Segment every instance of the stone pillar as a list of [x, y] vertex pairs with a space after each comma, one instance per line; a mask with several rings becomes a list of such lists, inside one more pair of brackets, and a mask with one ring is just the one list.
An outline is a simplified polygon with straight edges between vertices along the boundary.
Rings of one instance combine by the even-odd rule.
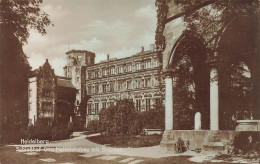
[[202, 113], [198, 112], [195, 114], [194, 123], [194, 130], [201, 130], [201, 114]]
[[217, 75], [217, 70], [216, 68], [212, 68], [210, 72], [210, 130], [219, 130], [219, 99], [218, 86], [218, 82], [217, 78], [218, 74]]
[[166, 86], [165, 91], [165, 95], [166, 93], [165, 98], [165, 130], [173, 130], [173, 81], [171, 76], [167, 75], [165, 81]]

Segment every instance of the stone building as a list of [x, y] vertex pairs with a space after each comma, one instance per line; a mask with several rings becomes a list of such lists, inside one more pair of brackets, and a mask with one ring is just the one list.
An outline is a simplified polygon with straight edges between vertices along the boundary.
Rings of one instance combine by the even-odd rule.
[[157, 102], [161, 101], [164, 90], [163, 86], [161, 84], [161, 66], [157, 52], [153, 49], [146, 51], [142, 50], [141, 52], [129, 57], [119, 59], [111, 58], [111, 60], [107, 54], [107, 60], [94, 64], [95, 54], [87, 51], [73, 50], [66, 53], [67, 55], [68, 65], [64, 67], [66, 77], [72, 77], [72, 81], [75, 86], [77, 86], [78, 94], [76, 102], [76, 105], [79, 105], [84, 96], [91, 97], [87, 100], [86, 115], [86, 122], [87, 122], [98, 117], [98, 111], [115, 104], [117, 100], [124, 99], [132, 99], [138, 111], [148, 111], [154, 108], [154, 106]]
[[86, 67], [86, 84], [87, 94], [91, 97], [88, 101], [87, 108], [87, 119], [90, 120], [96, 117], [99, 110], [115, 104], [116, 101], [122, 99], [128, 99], [133, 100], [137, 111], [148, 111], [152, 109], [157, 102], [161, 101], [163, 89], [160, 84], [161, 80], [160, 71], [160, 62], [158, 57], [158, 53], [154, 51], [145, 51], [126, 58], [118, 59], [114, 58], [110, 59], [108, 54], [107, 59], [108, 60]]
[[65, 122], [69, 122], [71, 116], [73, 116], [74, 104], [76, 96], [76, 90], [71, 82], [71, 78], [65, 77], [56, 76], [47, 59], [45, 64], [38, 69], [34, 70], [31, 75], [29, 79], [28, 105], [29, 107], [29, 125], [35, 125], [37, 120], [41, 120], [50, 126], [56, 121], [59, 122], [63, 121]]
[[81, 101], [86, 95], [86, 90], [85, 86], [86, 80], [85, 74], [86, 76], [86, 66], [93, 65], [94, 63], [95, 58], [95, 54], [91, 52], [83, 50], [72, 50], [66, 53], [67, 57], [67, 64], [64, 68], [64, 76], [73, 79], [71, 80], [73, 85], [77, 90], [75, 105], [75, 112], [77, 116], [80, 116], [79, 107], [79, 105]]

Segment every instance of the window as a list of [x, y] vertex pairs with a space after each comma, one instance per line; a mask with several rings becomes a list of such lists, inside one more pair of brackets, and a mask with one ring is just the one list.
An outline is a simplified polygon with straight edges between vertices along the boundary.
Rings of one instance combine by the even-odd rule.
[[52, 106], [52, 102], [42, 102], [42, 107], [43, 109], [48, 111], [52, 109], [50, 107]]
[[131, 81], [127, 81], [127, 88], [128, 90], [131, 89]]
[[79, 82], [79, 77], [77, 77], [77, 82]]
[[155, 60], [155, 65], [153, 66], [158, 67], [159, 67], [159, 61], [157, 60]]
[[136, 88], [140, 88], [141, 84], [140, 86], [140, 80], [136, 80]]
[[76, 103], [77, 107], [79, 105], [79, 101], [77, 99]]
[[113, 67], [111, 68], [110, 69], [110, 74], [113, 75], [115, 74], [115, 68]]
[[118, 84], [118, 91], [122, 90], [122, 81], [119, 81]]
[[102, 108], [105, 109], [106, 109], [106, 102], [102, 102]]
[[131, 72], [132, 70], [132, 65], [128, 65], [127, 68], [128, 72]]
[[51, 96], [51, 90], [45, 89], [44, 88], [42, 92], [44, 97], [48, 97]]
[[91, 94], [91, 88], [92, 88], [90, 84], [88, 87], [88, 94]]
[[103, 76], [106, 76], [107, 75], [107, 71], [108, 70], [104, 69], [102, 71]]
[[91, 114], [91, 112], [92, 104], [88, 104], [87, 107], [87, 114]]
[[99, 93], [99, 85], [96, 85], [95, 88], [95, 93]]
[[102, 84], [102, 88], [103, 92], [106, 92], [107, 91], [107, 87], [106, 84]]
[[91, 73], [88, 73], [88, 79], [91, 79]]
[[157, 86], [159, 85], [158, 78], [155, 78], [154, 81], [154, 85]]
[[136, 70], [141, 70], [141, 63], [137, 63], [136, 66]]
[[110, 85], [110, 91], [113, 92], [114, 92], [114, 82], [111, 82]]
[[137, 100], [136, 101], [136, 110], [139, 111], [141, 110], [141, 100], [139, 99]]
[[99, 77], [98, 71], [95, 71], [95, 77]]
[[144, 87], [150, 87], [150, 79], [148, 77], [146, 80], [145, 78], [144, 84], [145, 82]]
[[151, 106], [151, 102], [150, 99], [146, 99], [146, 111], [149, 111]]
[[151, 67], [151, 61], [145, 61], [144, 65], [145, 69], [150, 69]]
[[99, 107], [99, 103], [95, 103], [95, 110], [94, 114], [98, 114]]
[[118, 74], [123, 73], [123, 66], [119, 66], [118, 69], [118, 73], [120, 73]]

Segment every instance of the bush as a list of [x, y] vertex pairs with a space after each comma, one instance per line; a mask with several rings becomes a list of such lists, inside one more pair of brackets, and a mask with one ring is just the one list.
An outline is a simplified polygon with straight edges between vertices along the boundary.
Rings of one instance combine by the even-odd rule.
[[50, 140], [51, 138], [51, 127], [50, 127], [39, 121], [37, 121], [35, 126], [32, 126], [28, 127], [29, 131], [28, 138], [33, 139], [46, 140]]
[[180, 138], [179, 137], [176, 143], [175, 142], [174, 148], [176, 153], [182, 153], [186, 151], [187, 150], [187, 146], [186, 148], [184, 141]]
[[130, 126], [132, 122], [136, 116], [136, 113], [133, 102], [129, 100], [125, 99], [117, 102], [116, 106], [110, 107], [106, 109], [102, 109], [99, 114], [100, 125], [100, 129], [103, 133], [104, 131], [106, 135], [113, 135], [111, 136], [119, 135], [123, 135], [130, 134], [131, 130]]
[[135, 134], [140, 134], [144, 128], [149, 128], [164, 129], [164, 119], [165, 115], [163, 110], [161, 108], [155, 109], [145, 112], [138, 112], [135, 110], [134, 103], [129, 100], [126, 99], [118, 101], [116, 106], [107, 108], [108, 109], [102, 109], [99, 114], [99, 125], [97, 122], [95, 126], [99, 126], [101, 128], [99, 128], [101, 132], [105, 132], [106, 135], [111, 135], [113, 136], [118, 135]]
[[64, 125], [59, 125], [61, 126], [56, 126], [51, 129], [51, 139], [54, 140], [68, 139], [70, 136], [70, 132], [68, 126]]
[[234, 138], [234, 149], [236, 153], [242, 152], [243, 153], [247, 153], [251, 151], [258, 151], [256, 152], [260, 153], [260, 133], [258, 132], [251, 132], [247, 131], [245, 132], [241, 132], [237, 135]]
[[95, 133], [100, 132], [99, 121], [100, 120], [92, 120], [88, 123], [87, 130], [88, 130], [93, 133]]

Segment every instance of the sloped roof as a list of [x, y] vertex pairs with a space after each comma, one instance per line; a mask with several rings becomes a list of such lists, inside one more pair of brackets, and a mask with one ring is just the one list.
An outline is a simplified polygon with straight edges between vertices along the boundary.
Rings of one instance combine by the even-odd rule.
[[64, 77], [58, 76], [57, 77], [57, 86], [60, 87], [75, 88], [72, 83], [71, 80], [71, 78]]

